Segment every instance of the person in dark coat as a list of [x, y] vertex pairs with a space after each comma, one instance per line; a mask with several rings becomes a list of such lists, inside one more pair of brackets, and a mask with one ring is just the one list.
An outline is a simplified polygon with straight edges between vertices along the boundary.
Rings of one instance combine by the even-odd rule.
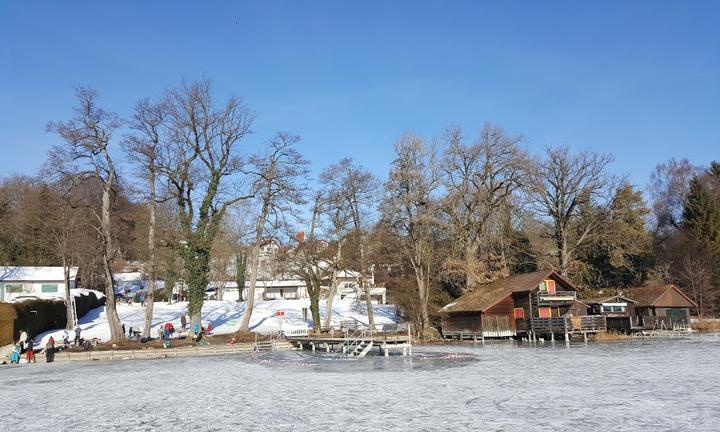
[[46, 363], [50, 363], [54, 361], [55, 347], [55, 341], [53, 337], [50, 337], [45, 347]]
[[82, 330], [79, 325], [77, 325], [74, 331], [75, 332], [75, 336], [74, 343], [76, 347], [80, 345], [81, 334], [81, 330]]
[[185, 315], [186, 314], [182, 314], [180, 318], [181, 322], [181, 327], [183, 331], [185, 331], [187, 326], [187, 319]]

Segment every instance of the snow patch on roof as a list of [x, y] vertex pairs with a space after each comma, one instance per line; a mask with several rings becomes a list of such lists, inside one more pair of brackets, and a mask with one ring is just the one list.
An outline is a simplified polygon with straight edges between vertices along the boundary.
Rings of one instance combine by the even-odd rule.
[[[64, 281], [64, 268], [61, 266], [0, 266], [0, 281], [7, 282], [17, 281], [30, 282], [39, 282], [60, 281]], [[74, 280], [77, 277], [78, 267], [70, 267], [70, 280]]]

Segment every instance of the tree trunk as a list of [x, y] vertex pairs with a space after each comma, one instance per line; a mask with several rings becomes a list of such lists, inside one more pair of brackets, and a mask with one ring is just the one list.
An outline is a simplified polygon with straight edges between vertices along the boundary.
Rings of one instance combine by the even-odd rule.
[[243, 294], [245, 283], [245, 276], [247, 268], [247, 256], [245, 251], [237, 252], [236, 259], [236, 282], [238, 289], [238, 302], [243, 302]]
[[249, 324], [253, 310], [256, 284], [259, 267], [259, 262], [260, 244], [263, 239], [263, 235], [268, 214], [270, 210], [271, 200], [271, 184], [268, 184], [263, 201], [263, 205], [256, 228], [256, 232], [255, 243], [253, 247], [251, 259], [251, 275], [250, 284], [247, 297], [246, 306], [241, 322], [240, 331], [249, 331]]
[[320, 315], [319, 302], [321, 289], [320, 288], [320, 281], [311, 281], [312, 287], [310, 291], [310, 306], [313, 323], [313, 328], [317, 334], [320, 332], [320, 326], [321, 320]]
[[475, 271], [477, 266], [477, 255], [479, 247], [478, 242], [472, 239], [467, 239], [468, 243], [465, 248], [465, 269], [466, 275], [465, 292], [467, 292], [475, 288], [475, 287], [478, 282], [478, 278]]
[[188, 312], [191, 318], [191, 327], [190, 336], [194, 335], [193, 329], [195, 324], [201, 325], [201, 313], [205, 295], [208, 284], [209, 262], [209, 251], [205, 244], [203, 244], [203, 240], [199, 240], [201, 244], [189, 243], [185, 251], [185, 263], [187, 279]]
[[567, 241], [564, 228], [558, 227], [555, 235], [556, 239], [556, 243], [558, 250], [558, 270], [562, 276], [567, 276], [570, 258], [569, 255]]
[[240, 331], [249, 331], [249, 323], [253, 311], [256, 286], [259, 262], [260, 240], [257, 240], [252, 250], [251, 261], [251, 274], [246, 303], [246, 307], [242, 319], [240, 327]]
[[429, 283], [422, 267], [418, 263], [413, 263], [416, 277], [416, 282], [418, 286], [418, 294], [419, 302], [421, 335], [425, 336], [429, 328], [430, 324], [428, 309], [429, 291]]
[[148, 248], [148, 263], [147, 272], [149, 279], [149, 289], [145, 296], [146, 301], [145, 306], [145, 316], [143, 334], [144, 337], [151, 337], [151, 330], [154, 306], [154, 295], [156, 288], [155, 257], [155, 236], [156, 214], [155, 191], [155, 173], [154, 166], [151, 164], [149, 171], [149, 192], [150, 196], [149, 209]]
[[[330, 290], [327, 297], [326, 302], [326, 316], [322, 327], [328, 328], [330, 327], [332, 316], [332, 308], [334, 297], [337, 291], [337, 266], [333, 271], [333, 275]], [[336, 266], [340, 261], [342, 254], [342, 241], [338, 241], [338, 249], [336, 253], [335, 260]]]
[[62, 261], [63, 265], [64, 287], [65, 291], [66, 305], [66, 329], [70, 330], [74, 329], [76, 322], [74, 303], [74, 300], [70, 291], [70, 283], [69, 276], [70, 270], [69, 266], [67, 262], [67, 257], [65, 253], [63, 253]]
[[363, 290], [366, 298], [366, 306], [368, 317], [368, 325], [371, 330], [375, 328], [373, 308], [372, 302], [370, 296], [370, 287], [367, 287], [364, 280], [366, 270], [365, 265], [365, 250], [362, 235], [362, 227], [361, 225], [359, 207], [356, 200], [353, 206], [353, 219], [359, 248], [360, 262], [360, 287], [362, 292]]
[[102, 231], [104, 243], [104, 249], [103, 264], [105, 276], [105, 289], [106, 303], [105, 308], [111, 335], [111, 341], [118, 341], [124, 339], [124, 335], [116, 308], [114, 289], [111, 264], [114, 251], [112, 242], [110, 208], [111, 210], [111, 184], [107, 184], [103, 189], [102, 202]]

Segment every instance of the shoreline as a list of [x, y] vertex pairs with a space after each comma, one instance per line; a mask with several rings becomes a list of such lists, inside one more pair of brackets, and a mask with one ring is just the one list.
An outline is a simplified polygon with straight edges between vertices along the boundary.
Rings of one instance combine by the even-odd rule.
[[[61, 363], [78, 362], [144, 360], [189, 357], [219, 356], [223, 355], [273, 351], [287, 351], [295, 349], [288, 341], [264, 341], [256, 343], [244, 342], [231, 345], [187, 346], [181, 347], [159, 348], [123, 349], [76, 351], [69, 350], [57, 352], [52, 363]], [[36, 356], [36, 363], [47, 363], [44, 353], [38, 352]], [[21, 363], [17, 365], [28, 365], [28, 363]], [[11, 364], [6, 364], [2, 366], [14, 366]]]

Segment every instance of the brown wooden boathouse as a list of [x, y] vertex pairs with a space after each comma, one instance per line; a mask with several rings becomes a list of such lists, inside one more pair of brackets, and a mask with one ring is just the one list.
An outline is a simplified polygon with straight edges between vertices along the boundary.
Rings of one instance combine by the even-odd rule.
[[554, 271], [542, 271], [498, 279], [491, 283], [479, 285], [473, 290], [460, 297], [440, 310], [443, 336], [447, 338], [506, 338], [520, 336], [545, 336], [566, 335], [577, 333], [590, 333], [605, 330], [605, 316], [587, 316], [587, 305], [577, 299], [578, 290], [573, 283]]

